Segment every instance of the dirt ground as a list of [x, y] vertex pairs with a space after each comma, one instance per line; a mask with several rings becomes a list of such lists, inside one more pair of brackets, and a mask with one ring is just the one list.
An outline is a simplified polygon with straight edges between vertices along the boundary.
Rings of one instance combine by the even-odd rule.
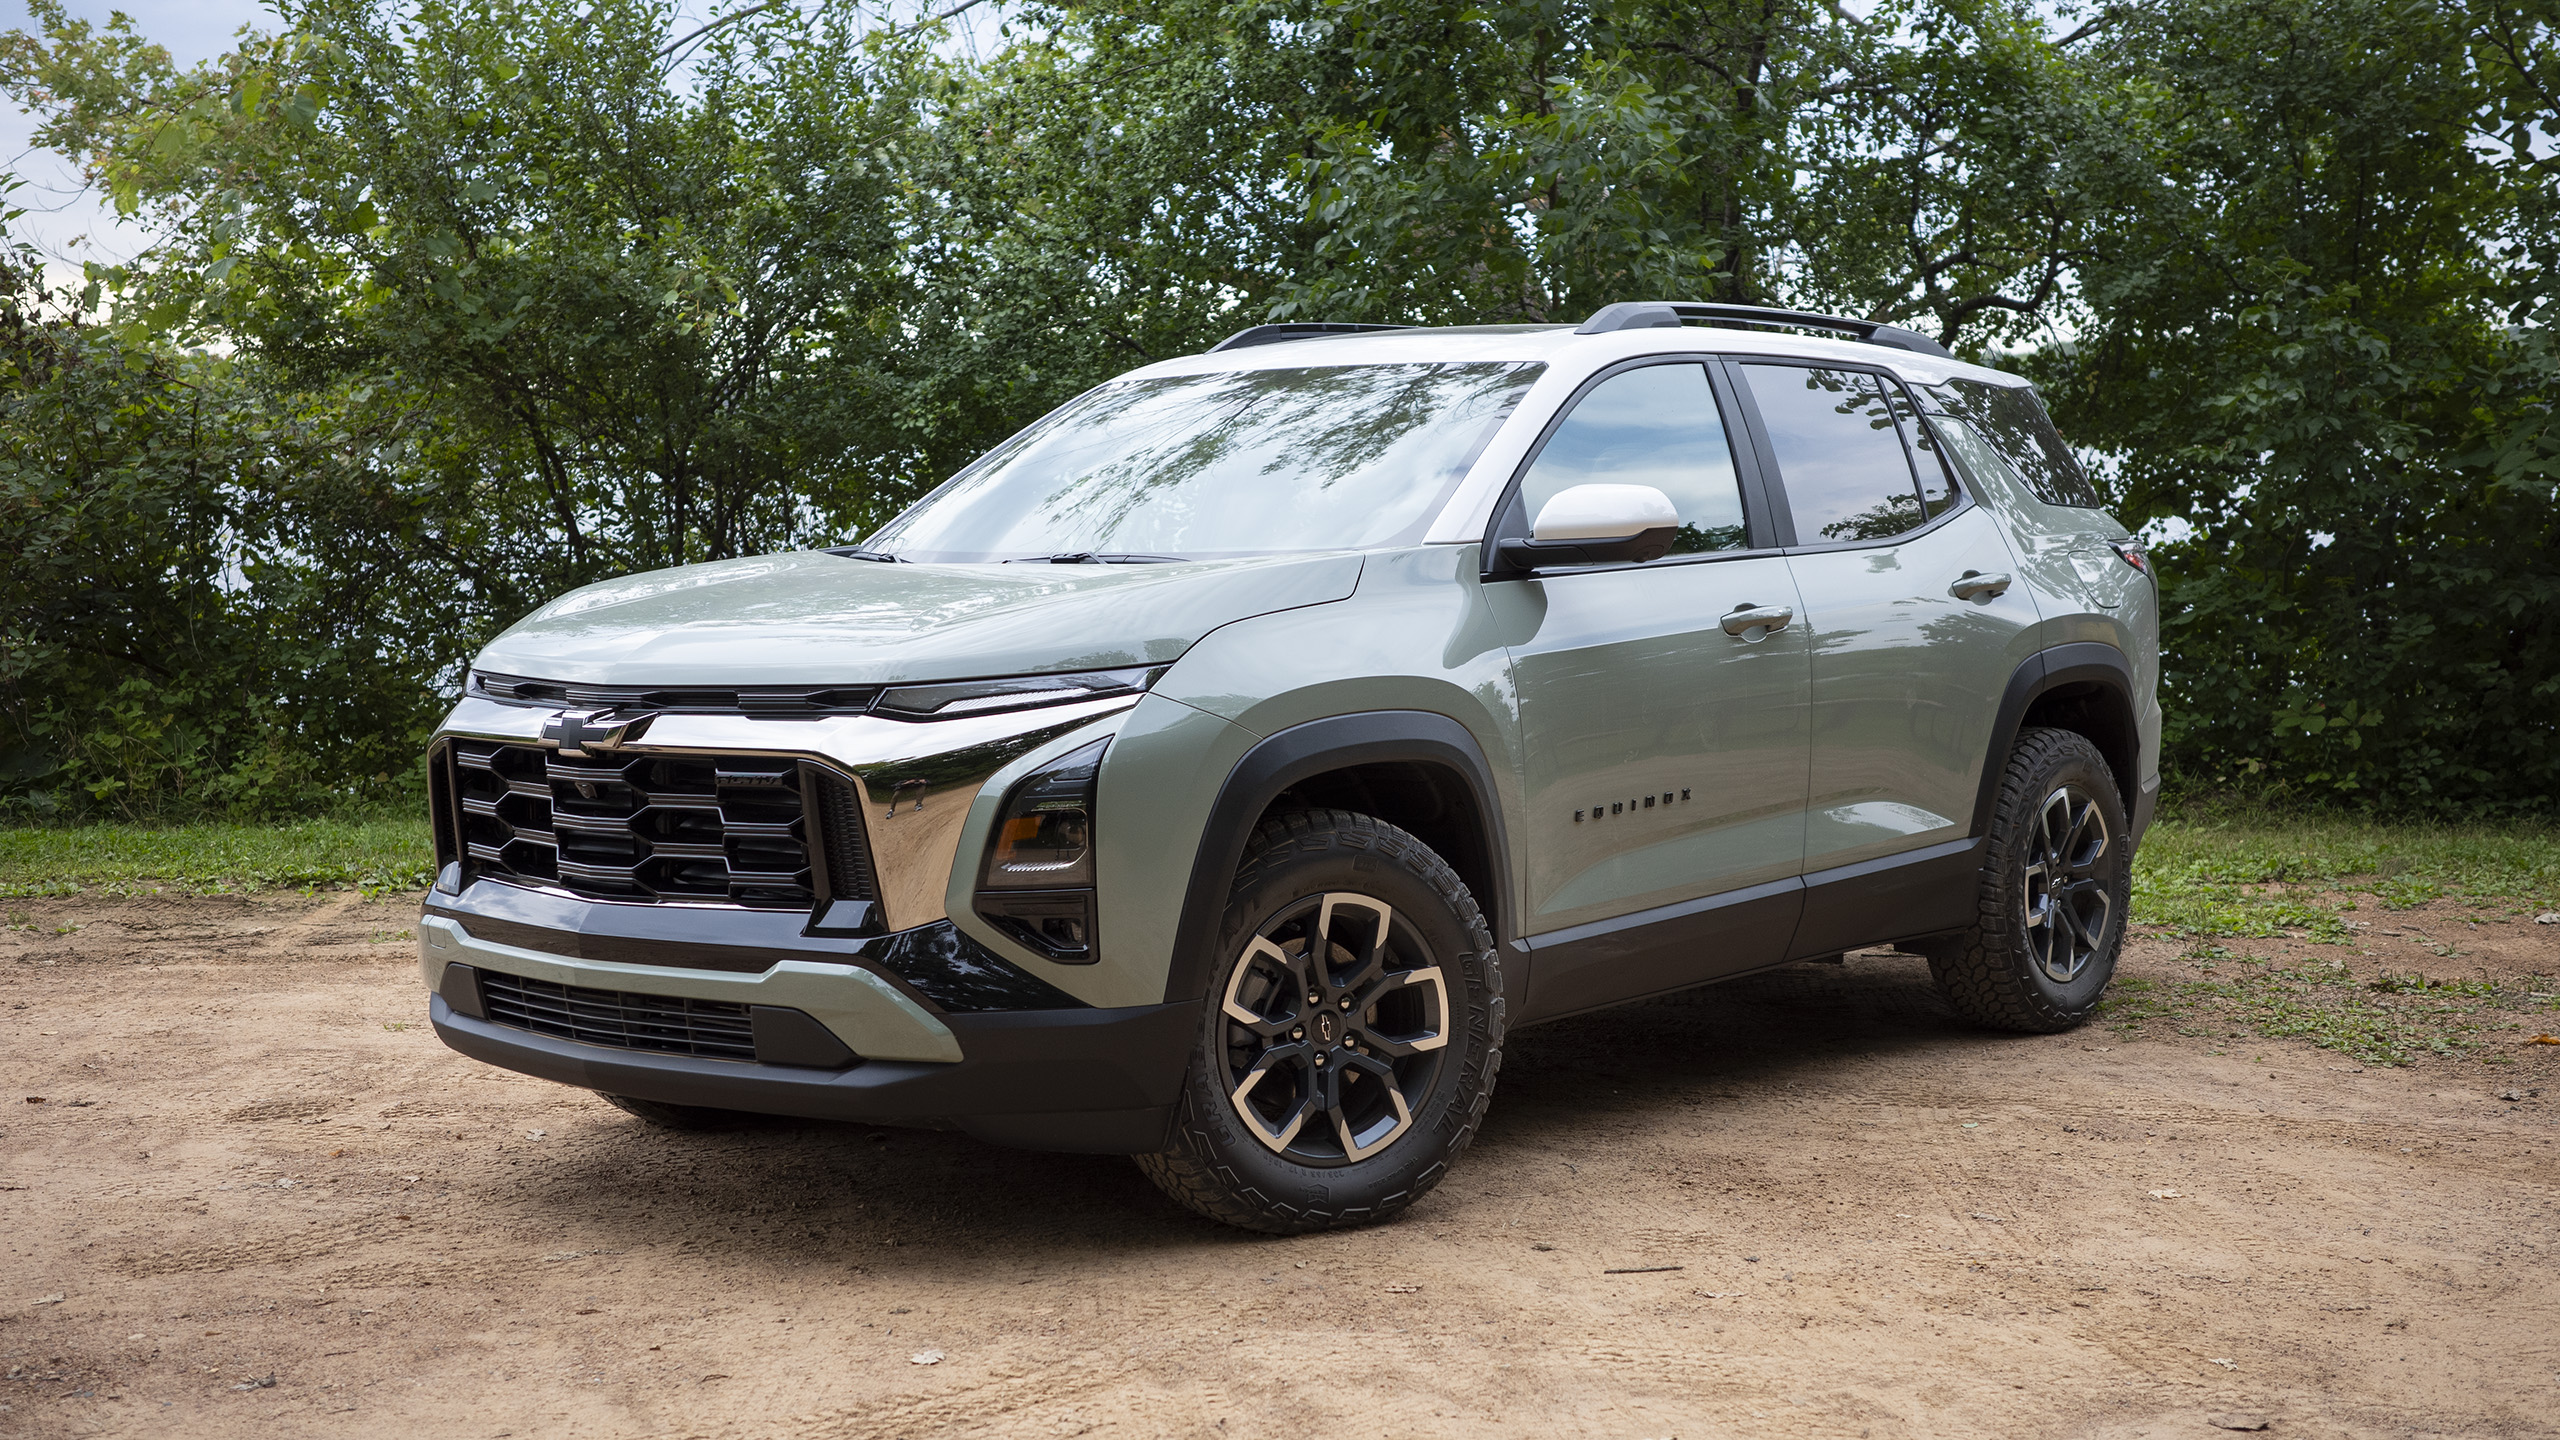
[[[2560, 1434], [2560, 1276], [2553, 1268], [2560, 1046], [2513, 1045], [2512, 1061], [2368, 1069], [2302, 1043], [2108, 1031], [2025, 1039], [1965, 1030], [1933, 999], [1921, 961], [1870, 953], [1516, 1034], [1484, 1133], [1444, 1186], [1393, 1225], [1292, 1241], [1232, 1234], [1175, 1210], [1122, 1159], [1013, 1153], [948, 1134], [786, 1123], [709, 1137], [656, 1132], [584, 1093], [483, 1068], [443, 1049], [424, 1023], [407, 900], [327, 896], [10, 901], [0, 974], [0, 1436], [721, 1436], [2207, 1436], [2264, 1418], [2277, 1435]], [[2457, 975], [2560, 973], [2560, 928], [2513, 916], [2471, 929], [2441, 904], [2363, 942], [2398, 968]], [[2179, 945], [2139, 942], [2127, 973], [2176, 978]]]

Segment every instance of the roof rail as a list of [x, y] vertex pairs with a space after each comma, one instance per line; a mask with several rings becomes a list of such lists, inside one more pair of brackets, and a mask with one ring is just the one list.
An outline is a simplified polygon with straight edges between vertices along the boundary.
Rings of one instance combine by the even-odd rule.
[[1288, 322], [1252, 326], [1227, 337], [1204, 353], [1213, 353], [1262, 345], [1349, 334], [1414, 328], [1406, 325], [1344, 322]]
[[1643, 328], [1678, 328], [1688, 319], [1746, 327], [1796, 327], [1840, 332], [1858, 340], [1930, 356], [1953, 358], [1941, 344], [1917, 332], [1873, 321], [1749, 305], [1684, 302], [1620, 302], [1605, 306], [1573, 332], [1584, 335]]

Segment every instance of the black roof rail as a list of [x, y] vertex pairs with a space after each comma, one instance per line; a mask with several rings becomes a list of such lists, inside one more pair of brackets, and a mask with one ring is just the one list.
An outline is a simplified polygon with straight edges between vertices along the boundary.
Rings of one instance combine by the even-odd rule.
[[1605, 306], [1575, 330], [1576, 334], [1595, 334], [1634, 329], [1676, 328], [1691, 319], [1737, 326], [1806, 328], [1835, 331], [1865, 342], [1943, 358], [1954, 358], [1940, 343], [1914, 331], [1874, 321], [1749, 305], [1684, 302], [1620, 302]]
[[1345, 322], [1287, 322], [1252, 326], [1227, 337], [1204, 354], [1276, 343], [1349, 334], [1415, 328], [1407, 325]]

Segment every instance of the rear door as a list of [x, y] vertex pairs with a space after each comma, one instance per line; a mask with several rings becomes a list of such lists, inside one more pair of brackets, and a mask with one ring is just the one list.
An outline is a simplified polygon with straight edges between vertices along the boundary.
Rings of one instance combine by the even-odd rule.
[[[1486, 584], [1487, 597], [1505, 617], [1521, 729], [1524, 775], [1525, 930], [1537, 952], [1530, 1009], [1554, 1015], [1777, 961], [1800, 908], [1795, 881], [1804, 848], [1809, 664], [1803, 624], [1725, 631], [1727, 614], [1773, 606], [1800, 616], [1795, 583], [1756, 491], [1746, 489], [1715, 367], [1697, 359], [1634, 364], [1600, 376], [1569, 406], [1530, 457], [1495, 533], [1526, 535], [1539, 507], [1562, 488], [1581, 483], [1645, 483], [1671, 496], [1683, 526], [1673, 554], [1651, 563], [1552, 572]], [[1682, 907], [1718, 895], [1730, 903]]]
[[[1811, 651], [1811, 750], [1805, 869], [1814, 886], [1844, 867], [1911, 860], [1965, 846], [2002, 697], [2012, 674], [2032, 646], [2039, 613], [1992, 511], [1969, 501], [1903, 386], [1887, 373], [1844, 366], [1751, 361], [1732, 366], [1752, 403], [1806, 621]], [[1810, 902], [1798, 954], [1832, 948], [1819, 899]]]

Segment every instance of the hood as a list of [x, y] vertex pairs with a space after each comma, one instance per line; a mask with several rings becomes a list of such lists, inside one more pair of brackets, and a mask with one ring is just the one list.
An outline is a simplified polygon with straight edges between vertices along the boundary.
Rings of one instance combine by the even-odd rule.
[[1210, 630], [1242, 618], [1349, 597], [1363, 567], [1359, 553], [1341, 553], [1139, 565], [951, 565], [872, 562], [812, 551], [689, 566], [606, 581], [568, 593], [524, 618], [487, 646], [474, 665], [496, 673], [600, 685], [749, 684], [878, 684], [1128, 667], [1171, 662]]

